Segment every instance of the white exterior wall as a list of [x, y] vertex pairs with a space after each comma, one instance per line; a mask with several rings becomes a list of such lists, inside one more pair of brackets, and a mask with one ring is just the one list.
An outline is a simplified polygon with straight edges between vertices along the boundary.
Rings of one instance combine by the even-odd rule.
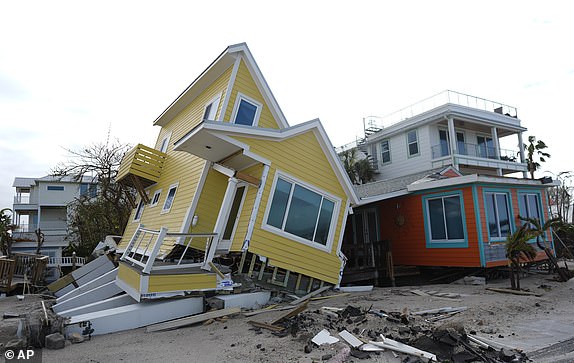
[[[379, 180], [399, 177], [412, 174], [417, 172], [431, 169], [431, 154], [430, 127], [427, 125], [416, 128], [418, 136], [419, 150], [419, 154], [416, 156], [409, 157], [408, 152], [407, 133], [413, 129], [393, 135], [388, 139], [390, 142], [391, 162], [383, 165], [381, 162], [381, 154], [380, 145], [377, 145], [379, 168], [380, 173], [377, 177]], [[376, 142], [379, 144], [384, 140], [380, 140]], [[438, 131], [436, 135], [438, 140]]]
[[[79, 184], [75, 183], [47, 182], [41, 182], [33, 189], [38, 189], [38, 204], [41, 206], [64, 206], [66, 205], [79, 195]], [[64, 191], [59, 191], [47, 190], [48, 186], [64, 186]]]

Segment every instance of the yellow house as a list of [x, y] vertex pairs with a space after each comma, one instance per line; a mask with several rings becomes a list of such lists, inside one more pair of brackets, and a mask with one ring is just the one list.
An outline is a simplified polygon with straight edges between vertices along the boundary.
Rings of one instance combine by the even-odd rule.
[[345, 259], [340, 251], [345, 223], [351, 205], [358, 203], [350, 182], [319, 120], [314, 120], [293, 126], [288, 123], [245, 43], [228, 46], [215, 60], [153, 123], [161, 127], [155, 148], [138, 145], [125, 156], [117, 177], [118, 181], [136, 187], [139, 196], [119, 247], [122, 254], [116, 283], [136, 300], [185, 294], [194, 291], [228, 288], [231, 281], [225, 272], [248, 274], [252, 277], [296, 290], [308, 290], [324, 284], [338, 285]]

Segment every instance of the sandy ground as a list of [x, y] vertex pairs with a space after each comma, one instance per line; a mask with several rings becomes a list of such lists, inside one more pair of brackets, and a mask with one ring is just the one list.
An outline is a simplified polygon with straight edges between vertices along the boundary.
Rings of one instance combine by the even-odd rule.
[[[302, 322], [298, 331], [283, 337], [279, 337], [266, 330], [254, 330], [248, 323], [249, 319], [267, 323], [280, 316], [283, 312], [271, 312], [250, 317], [239, 314], [224, 321], [216, 321], [208, 325], [197, 325], [164, 332], [146, 333], [145, 328], [95, 337], [88, 341], [78, 344], [67, 343], [66, 348], [61, 350], [42, 350], [43, 362], [282, 362], [317, 362], [328, 359], [343, 348], [343, 342], [319, 347], [310, 344], [313, 348], [310, 353], [305, 353], [305, 347], [313, 336], [326, 327], [334, 337], [342, 328], [352, 331], [366, 339], [380, 332], [396, 338], [411, 334], [404, 326], [373, 314], [366, 314], [366, 318], [359, 322], [332, 319], [320, 311], [323, 306], [344, 308], [351, 306], [366, 310], [390, 312], [409, 312], [409, 326], [430, 329], [446, 322], [461, 323], [466, 332], [490, 339], [510, 347], [521, 349], [535, 362], [574, 362], [574, 279], [564, 283], [556, 282], [547, 274], [533, 273], [521, 279], [522, 287], [543, 296], [519, 296], [488, 291], [487, 287], [509, 287], [508, 280], [491, 281], [485, 286], [451, 284], [385, 288], [378, 288], [366, 293], [352, 293], [346, 296], [312, 301], [305, 312], [299, 315]], [[447, 307], [467, 307], [468, 309], [447, 319], [435, 322], [430, 322], [412, 312]], [[371, 355], [369, 359], [348, 358], [348, 362], [400, 362], [405, 356], [401, 354], [397, 358], [389, 351]], [[452, 293], [460, 296], [453, 299], [430, 296], [418, 296], [412, 293], [412, 289]], [[0, 313], [7, 311], [18, 311], [18, 301], [13, 298], [0, 299]]]

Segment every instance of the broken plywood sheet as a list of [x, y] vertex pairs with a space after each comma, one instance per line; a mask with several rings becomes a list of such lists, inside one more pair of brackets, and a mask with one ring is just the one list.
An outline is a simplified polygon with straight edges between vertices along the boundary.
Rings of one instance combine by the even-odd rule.
[[268, 303], [271, 296], [271, 291], [262, 291], [258, 292], [237, 294], [219, 295], [215, 298], [223, 301], [223, 307], [227, 309], [228, 308], [238, 307], [240, 308], [251, 309], [262, 306]]
[[312, 338], [312, 342], [319, 346], [325, 344], [332, 344], [338, 342], [339, 340], [338, 338], [331, 336], [331, 334], [325, 329], [323, 329], [317, 334]]

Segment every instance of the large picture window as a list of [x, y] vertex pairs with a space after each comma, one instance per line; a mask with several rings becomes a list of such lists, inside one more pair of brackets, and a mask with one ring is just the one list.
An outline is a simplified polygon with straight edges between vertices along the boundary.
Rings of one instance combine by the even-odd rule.
[[333, 199], [319, 192], [286, 177], [282, 176], [277, 178], [266, 220], [267, 225], [312, 243], [324, 246], [328, 245], [331, 229], [332, 222], [335, 216], [335, 209], [337, 202]]
[[489, 236], [492, 239], [499, 239], [497, 240], [505, 239], [511, 232], [510, 212], [508, 196], [506, 193], [487, 192], [485, 195], [485, 206], [488, 224]]
[[423, 198], [426, 216], [427, 247], [467, 247], [463, 201], [461, 193], [436, 196], [431, 196]]

